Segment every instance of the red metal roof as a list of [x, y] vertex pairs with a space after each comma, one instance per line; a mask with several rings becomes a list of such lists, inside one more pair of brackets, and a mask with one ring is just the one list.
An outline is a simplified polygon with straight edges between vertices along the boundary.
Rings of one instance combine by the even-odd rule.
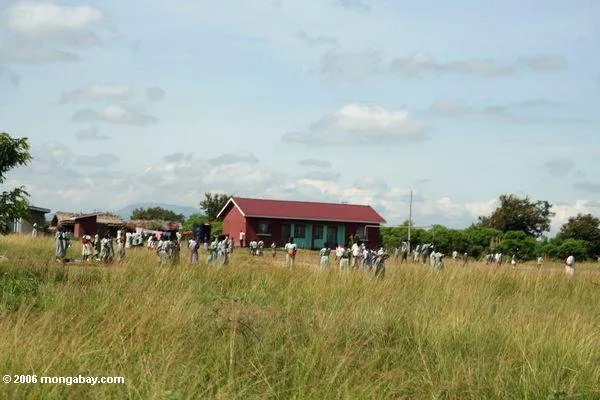
[[239, 208], [244, 216], [251, 217], [273, 218], [307, 220], [335, 221], [340, 222], [355, 222], [371, 224], [378, 224], [387, 222], [371, 206], [363, 205], [293, 201], [243, 198], [241, 197], [233, 197], [225, 207], [221, 214], [232, 203]]

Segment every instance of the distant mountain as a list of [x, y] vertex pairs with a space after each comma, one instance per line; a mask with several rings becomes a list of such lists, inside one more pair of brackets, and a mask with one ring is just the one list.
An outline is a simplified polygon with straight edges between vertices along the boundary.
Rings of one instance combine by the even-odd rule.
[[164, 209], [170, 210], [178, 214], [183, 214], [186, 218], [190, 215], [196, 213], [201, 213], [201, 209], [187, 206], [181, 206], [169, 204], [157, 203], [139, 203], [126, 206], [118, 210], [114, 211], [114, 213], [123, 219], [129, 219], [134, 209], [139, 208], [160, 207]]

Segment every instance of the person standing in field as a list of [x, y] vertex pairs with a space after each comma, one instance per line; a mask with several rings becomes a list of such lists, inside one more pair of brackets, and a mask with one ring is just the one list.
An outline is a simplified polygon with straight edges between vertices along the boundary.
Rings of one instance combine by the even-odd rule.
[[32, 227], [32, 237], [37, 237], [38, 235], [38, 224], [36, 223], [34, 223]]
[[271, 244], [272, 256], [273, 258], [276, 257], [276, 251], [277, 247], [275, 242], [273, 241]]
[[125, 257], [125, 251], [126, 253], [125, 246], [125, 239], [123, 235], [119, 235], [117, 239], [117, 249], [116, 256], [117, 254], [117, 259], [120, 263]]
[[565, 270], [565, 274], [568, 276], [572, 276], [574, 275], [575, 267], [575, 259], [571, 252], [569, 252], [566, 261]]
[[357, 263], [359, 259], [360, 255], [360, 246], [358, 242], [354, 242], [352, 245], [351, 250], [352, 255], [351, 260], [351, 265], [352, 269], [356, 269], [357, 267]]
[[335, 261], [337, 264], [340, 260], [344, 252], [344, 249], [342, 245], [338, 243], [338, 244], [335, 251]]
[[257, 255], [259, 256], [263, 256], [264, 252], [264, 242], [262, 239], [258, 241], [257, 246]]
[[329, 256], [331, 252], [331, 250], [326, 242], [323, 247], [320, 251], [319, 253], [320, 257], [320, 269], [323, 270], [327, 268], [328, 270], [329, 266]]
[[245, 247], [245, 232], [242, 230], [241, 229], [239, 235], [240, 247]]
[[542, 266], [544, 260], [543, 257], [539, 256], [537, 259], [537, 266], [539, 270]]
[[348, 246], [344, 247], [340, 245], [340, 252], [341, 254], [339, 262], [340, 270], [344, 271], [349, 269], [349, 261], [351, 252]]
[[464, 252], [463, 257], [463, 262], [462, 266], [465, 267], [467, 266], [468, 260], [468, 252]]
[[294, 242], [293, 244], [293, 239], [294, 238], [290, 237], [287, 244], [285, 245], [286, 255], [286, 266], [291, 267], [295, 266], [295, 258], [297, 251], [297, 246]]
[[234, 249], [234, 240], [233, 238], [228, 236], [228, 254], [232, 254]]
[[517, 255], [513, 254], [511, 260], [511, 264], [513, 268], [516, 268], [517, 263], [516, 256]]
[[195, 238], [192, 237], [189, 241], [188, 246], [189, 252], [190, 250], [190, 264], [193, 265], [197, 265], [198, 263], [198, 253], [199, 245]]
[[87, 233], [84, 233], [81, 240], [82, 246], [82, 258], [83, 262], [87, 262], [91, 257], [93, 252], [91, 235], [90, 237]]
[[105, 234], [100, 244], [101, 246], [100, 254], [100, 258], [101, 262], [105, 263], [105, 264], [109, 262], [109, 257], [108, 242], [109, 244], [108, 234]]
[[65, 233], [62, 227], [59, 227], [55, 235], [55, 254], [57, 260], [63, 262], [66, 255], [67, 247], [67, 238]]
[[94, 239], [93, 245], [94, 251], [94, 259], [98, 261], [100, 256], [101, 248], [101, 242], [99, 234], [95, 234]]

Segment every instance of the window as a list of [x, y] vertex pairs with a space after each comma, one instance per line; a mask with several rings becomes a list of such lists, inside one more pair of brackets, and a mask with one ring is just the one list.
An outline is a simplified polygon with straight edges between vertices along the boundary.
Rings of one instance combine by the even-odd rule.
[[323, 238], [324, 229], [323, 225], [314, 225], [313, 230], [313, 238], [316, 240], [322, 240]]
[[271, 231], [270, 222], [263, 221], [259, 221], [258, 224], [257, 235], [270, 235], [271, 233]]
[[361, 227], [357, 228], [356, 234], [361, 241], [368, 241], [367, 229], [366, 225], [365, 227]]
[[303, 239], [305, 238], [305, 234], [306, 226], [303, 224], [296, 224], [294, 227], [294, 238], [298, 238]]

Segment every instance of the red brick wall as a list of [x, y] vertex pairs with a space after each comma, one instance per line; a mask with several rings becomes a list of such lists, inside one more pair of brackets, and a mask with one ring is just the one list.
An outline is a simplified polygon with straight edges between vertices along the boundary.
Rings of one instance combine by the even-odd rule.
[[239, 236], [240, 230], [246, 232], [246, 243], [248, 243], [248, 237], [249, 237], [246, 224], [246, 219], [241, 213], [236, 206], [232, 204], [230, 209], [225, 216], [223, 220], [223, 234], [228, 235], [233, 238], [237, 246], [240, 246], [239, 240]]
[[82, 237], [85, 233], [89, 235], [94, 236], [97, 232], [96, 216], [90, 216], [90, 217], [78, 219], [74, 226], [74, 237]]

